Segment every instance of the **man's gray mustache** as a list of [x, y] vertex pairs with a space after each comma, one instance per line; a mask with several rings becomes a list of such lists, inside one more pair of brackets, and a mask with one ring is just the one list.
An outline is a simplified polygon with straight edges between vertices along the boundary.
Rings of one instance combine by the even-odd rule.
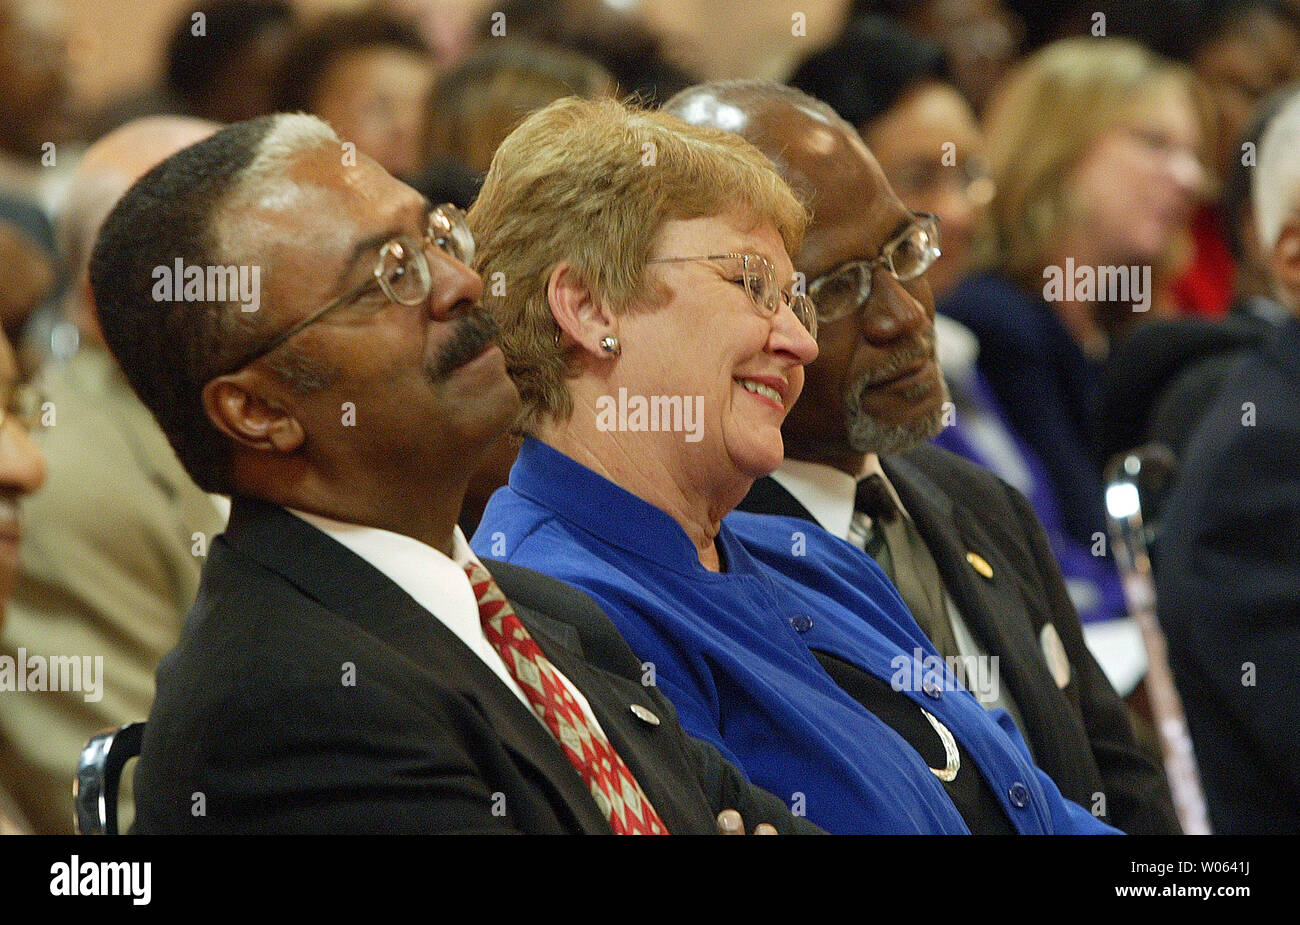
[[897, 353], [891, 356], [883, 368], [864, 382], [866, 387], [873, 387], [894, 378], [910, 367], [924, 360], [935, 360], [935, 343], [933, 337], [925, 338], [922, 343], [911, 349]]

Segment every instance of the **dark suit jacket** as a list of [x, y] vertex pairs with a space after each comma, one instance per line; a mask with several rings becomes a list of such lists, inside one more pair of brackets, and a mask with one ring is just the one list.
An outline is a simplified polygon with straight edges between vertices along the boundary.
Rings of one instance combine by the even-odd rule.
[[978, 363], [1016, 435], [1032, 449], [1047, 470], [1061, 508], [1063, 529], [1077, 542], [1090, 546], [1095, 533], [1106, 531], [1106, 516], [1102, 498], [1102, 461], [1096, 452], [1095, 431], [1100, 384], [1100, 365], [1085, 355], [1050, 304], [996, 272], [979, 272], [966, 277], [936, 308], [971, 329], [980, 341]]
[[1272, 324], [1243, 310], [1219, 322], [1192, 317], [1152, 321], [1141, 325], [1114, 346], [1103, 368], [1099, 420], [1100, 447], [1104, 460], [1153, 440], [1163, 443], [1179, 455], [1228, 370], [1246, 350], [1263, 342], [1276, 330]]
[[1300, 737], [1295, 716], [1300, 699], [1300, 436], [1300, 320], [1290, 320], [1273, 340], [1251, 351], [1227, 378], [1188, 446], [1182, 472], [1163, 509], [1155, 572], [1159, 618], [1168, 640], [1169, 661], [1183, 699], [1213, 827], [1217, 833], [1300, 833]]
[[[164, 659], [136, 776], [137, 831], [148, 833], [348, 833], [440, 832], [609, 833], [608, 823], [556, 742], [529, 710], [449, 629], [371, 565], [303, 520], [274, 505], [237, 498], [227, 532], [214, 542], [179, 646]], [[490, 568], [521, 619], [556, 666], [584, 693], [611, 741], [672, 833], [711, 833], [719, 810], [737, 808], [749, 826], [768, 820], [784, 831], [813, 829], [770, 794], [749, 786], [712, 748], [684, 735], [671, 705], [657, 690], [640, 684], [641, 666], [605, 615], [581, 592], [525, 569], [494, 562]], [[662, 721], [656, 726], [632, 714], [631, 704], [640, 704]]]
[[[934, 559], [946, 588], [978, 642], [999, 659], [1000, 678], [1021, 712], [1036, 764], [1053, 778], [1066, 798], [1092, 810], [1096, 793], [1105, 793], [1107, 821], [1129, 833], [1179, 833], [1180, 829], [1163, 774], [1147, 760], [1134, 739], [1125, 708], [1084, 643], [1081, 627], [1044, 534], [1026, 498], [996, 476], [945, 450], [926, 445], [881, 462]], [[812, 519], [811, 514], [774, 480], [766, 477], [757, 482], [739, 509]], [[1040, 646], [1040, 633], [1049, 622], [1055, 627], [1070, 663], [1070, 681], [1064, 689], [1057, 686]], [[993, 579], [983, 579], [965, 559], [968, 551], [983, 557], [993, 569]]]

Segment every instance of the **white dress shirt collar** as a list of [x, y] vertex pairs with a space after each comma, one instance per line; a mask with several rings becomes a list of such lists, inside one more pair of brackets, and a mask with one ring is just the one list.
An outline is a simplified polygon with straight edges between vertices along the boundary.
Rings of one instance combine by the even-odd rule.
[[469, 562], [478, 562], [458, 526], [454, 528], [452, 554], [450, 558], [437, 549], [411, 537], [378, 528], [342, 522], [316, 514], [289, 509], [294, 514], [336, 540], [380, 571], [444, 624], [523, 700], [523, 693], [482, 631], [477, 600], [464, 568]]
[[[437, 549], [411, 537], [383, 529], [342, 522], [319, 515], [288, 508], [290, 512], [333, 538], [380, 571], [451, 630], [525, 705], [545, 728], [545, 723], [530, 706], [526, 696], [483, 631], [477, 600], [465, 568], [471, 561], [483, 565], [474, 554], [458, 526], [453, 529], [452, 554], [450, 558]], [[557, 667], [555, 676], [566, 688], [596, 728], [601, 728], [587, 699]]]
[[803, 506], [824, 529], [836, 536], [847, 539], [854, 512], [857, 484], [861, 479], [873, 474], [879, 475], [899, 510], [906, 517], [910, 518], [896, 491], [882, 468], [877, 453], [866, 454], [861, 471], [854, 477], [830, 465], [786, 458], [771, 476]]

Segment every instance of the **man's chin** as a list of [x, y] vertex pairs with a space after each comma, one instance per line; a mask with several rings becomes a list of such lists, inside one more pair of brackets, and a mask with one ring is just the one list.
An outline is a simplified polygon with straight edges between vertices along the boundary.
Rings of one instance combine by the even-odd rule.
[[[445, 421], [440, 439], [443, 444], [454, 446], [464, 467], [472, 471], [477, 469], [513, 431], [520, 412], [518, 395], [510, 382], [510, 392], [497, 394], [479, 393], [480, 400], [459, 410], [463, 413]], [[488, 392], [497, 393], [496, 388]]]
[[511, 430], [519, 417], [522, 407], [521, 399], [516, 385], [503, 368], [502, 374], [498, 376], [489, 374], [476, 390], [478, 397], [487, 407], [483, 416], [490, 421], [492, 428], [499, 426], [504, 431]]
[[847, 427], [849, 443], [856, 452], [869, 453], [885, 456], [908, 451], [931, 439], [942, 431], [944, 424], [944, 411], [949, 398], [945, 382], [941, 378], [934, 387], [926, 389], [914, 404], [904, 409], [912, 414], [890, 415], [882, 411], [874, 414], [869, 406], [871, 402], [862, 400], [861, 396], [850, 396], [847, 402]]
[[885, 426], [871, 418], [852, 422], [849, 429], [849, 442], [857, 453], [874, 453], [880, 456], [887, 456], [908, 451], [925, 442], [938, 433], [941, 427], [931, 427], [931, 421], [925, 420], [890, 426]]

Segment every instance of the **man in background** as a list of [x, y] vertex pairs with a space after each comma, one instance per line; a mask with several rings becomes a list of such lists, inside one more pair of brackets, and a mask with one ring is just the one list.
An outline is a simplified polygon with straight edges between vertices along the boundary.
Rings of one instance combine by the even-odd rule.
[[818, 359], [808, 367], [803, 394], [782, 427], [787, 459], [774, 475], [757, 481], [740, 509], [809, 519], [872, 554], [895, 584], [921, 628], [944, 657], [985, 660], [998, 682], [981, 691], [967, 684], [986, 707], [1008, 709], [1030, 747], [1036, 764], [1052, 777], [1066, 797], [1128, 832], [1179, 832], [1164, 777], [1140, 752], [1123, 706], [1084, 644], [1079, 622], [1041, 528], [1023, 496], [983, 469], [923, 442], [940, 430], [948, 395], [935, 355], [933, 300], [923, 274], [938, 254], [931, 224], [903, 206], [856, 130], [826, 105], [796, 90], [754, 80], [700, 85], [675, 96], [664, 108], [688, 121], [738, 132], [770, 157], [786, 180], [810, 201], [813, 218], [794, 266], [803, 275], [821, 318]]
[[61, 243], [76, 277], [67, 297], [67, 312], [81, 343], [66, 364], [49, 364], [43, 378], [48, 403], [43, 448], [49, 464], [48, 490], [29, 508], [22, 561], [6, 631], [0, 637], [0, 655], [17, 658], [19, 648], [34, 656], [103, 656], [102, 688], [97, 699], [83, 691], [46, 691], [12, 695], [0, 713], [0, 780], [39, 833], [72, 833], [71, 780], [82, 745], [99, 730], [146, 717], [152, 702], [156, 664], [179, 638], [183, 614], [193, 601], [206, 548], [225, 521], [215, 502], [190, 481], [148, 410], [138, 401], [101, 339], [87, 275], [90, 251], [104, 217], [135, 179], [170, 154], [213, 133], [215, 124], [182, 117], [149, 117], [127, 125], [95, 142], [78, 166], [59, 228]]
[[1300, 675], [1294, 662], [1300, 643], [1300, 349], [1300, 97], [1293, 95], [1263, 133], [1253, 187], [1256, 224], [1277, 297], [1291, 315], [1268, 340], [1250, 349], [1227, 376], [1187, 446], [1181, 473], [1163, 509], [1155, 572], [1160, 621], [1168, 640], [1169, 662], [1183, 700], [1213, 828], [1217, 834], [1293, 834], [1300, 830], [1300, 736], [1296, 734], [1295, 709], [1300, 699]]

